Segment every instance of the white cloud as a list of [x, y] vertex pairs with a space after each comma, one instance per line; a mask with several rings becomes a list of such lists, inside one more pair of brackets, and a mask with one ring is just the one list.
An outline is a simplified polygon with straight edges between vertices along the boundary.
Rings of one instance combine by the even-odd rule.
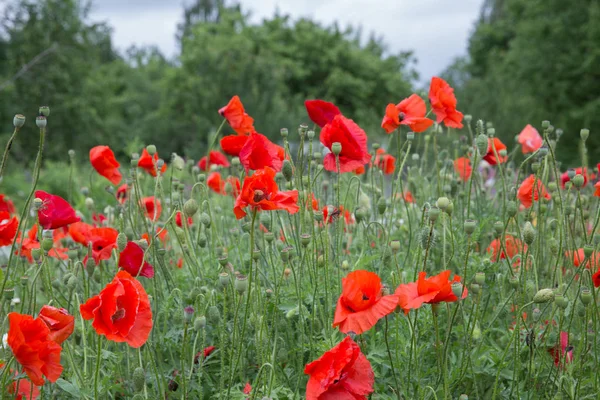
[[[252, 12], [252, 21], [257, 23], [272, 16], [277, 9], [283, 14], [289, 14], [294, 18], [309, 17], [328, 25], [336, 21], [343, 27], [349, 25], [362, 28], [365, 35], [373, 32], [384, 39], [391, 51], [413, 50], [418, 61], [417, 68], [423, 81], [428, 81], [431, 76], [439, 73], [457, 56], [465, 54], [468, 36], [478, 16], [483, 0], [463, 0], [457, 1], [439, 0], [309, 0], [301, 2], [294, 0], [242, 0], [243, 9]], [[96, 0], [91, 15], [92, 20], [106, 20], [114, 29], [114, 44], [122, 50], [133, 44], [142, 45], [155, 45], [168, 56], [173, 56], [177, 51], [175, 36], [177, 23], [181, 20], [183, 1], [137, 0], [133, 1], [111, 0]]]

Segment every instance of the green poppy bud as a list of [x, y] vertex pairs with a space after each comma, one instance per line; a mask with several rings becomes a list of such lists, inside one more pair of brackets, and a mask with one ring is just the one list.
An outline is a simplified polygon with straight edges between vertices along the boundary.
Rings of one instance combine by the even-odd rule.
[[533, 302], [538, 304], [543, 303], [554, 301], [554, 292], [552, 289], [544, 288], [546, 289], [541, 289], [537, 292], [533, 298]]
[[292, 165], [290, 161], [286, 159], [286, 160], [283, 161], [282, 171], [281, 169], [283, 175], [287, 182], [292, 181], [293, 177], [293, 169]]
[[483, 155], [487, 154], [489, 143], [488, 137], [484, 134], [481, 134], [476, 137], [475, 143], [476, 141], [476, 146], [480, 154]]

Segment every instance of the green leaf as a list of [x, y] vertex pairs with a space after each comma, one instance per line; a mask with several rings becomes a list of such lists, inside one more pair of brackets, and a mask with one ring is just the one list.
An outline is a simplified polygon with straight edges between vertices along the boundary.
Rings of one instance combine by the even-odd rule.
[[80, 398], [83, 396], [82, 395], [78, 387], [77, 387], [73, 384], [61, 378], [59, 378], [56, 382], [57, 385], [64, 391], [68, 393], [72, 396], [76, 398]]

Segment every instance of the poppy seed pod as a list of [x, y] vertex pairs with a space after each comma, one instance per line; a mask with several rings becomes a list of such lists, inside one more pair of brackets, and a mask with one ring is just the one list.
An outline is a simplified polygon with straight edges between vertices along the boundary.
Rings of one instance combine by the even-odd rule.
[[150, 156], [154, 156], [157, 152], [157, 150], [156, 146], [151, 144], [146, 147], [146, 150]]
[[592, 294], [590, 290], [590, 289], [585, 288], [581, 290], [580, 298], [582, 303], [586, 306], [590, 304], [592, 300]]
[[546, 288], [545, 289], [541, 289], [534, 295], [533, 300], [534, 303], [545, 303], [554, 301], [554, 293], [552, 289]]
[[45, 128], [47, 125], [47, 121], [46, 117], [42, 116], [38, 116], [37, 118], [36, 116], [36, 126], [41, 129]]
[[268, 243], [272, 243], [274, 239], [275, 238], [274, 233], [270, 232], [265, 232], [263, 236], [264, 236], [264, 238], [267, 242]]
[[394, 240], [390, 242], [390, 249], [391, 249], [393, 253], [397, 253], [400, 249], [401, 246], [400, 241], [396, 240]]
[[480, 293], [481, 289], [481, 287], [480, 285], [476, 283], [472, 283], [470, 286], [471, 292], [476, 295]]
[[436, 207], [431, 207], [428, 211], [428, 215], [429, 219], [431, 222], [435, 222], [439, 216], [440, 214], [440, 209]]
[[280, 134], [283, 138], [287, 138], [289, 133], [287, 128], [281, 128], [280, 130]]
[[223, 287], [229, 286], [228, 285], [230, 281], [229, 274], [226, 272], [221, 272], [219, 275], [219, 284]]
[[481, 134], [479, 135], [478, 135], [475, 142], [476, 142], [476, 146], [480, 154], [483, 155], [487, 154], [488, 146], [488, 138], [485, 134]]
[[483, 272], [477, 272], [475, 276], [475, 282], [479, 285], [483, 285], [485, 282], [485, 273]]
[[309, 244], [311, 239], [311, 235], [309, 234], [302, 234], [301, 237], [301, 244], [305, 247]]
[[557, 306], [563, 310], [567, 308], [568, 304], [568, 300], [564, 295], [560, 293], [556, 293], [554, 296], [554, 301]]
[[527, 245], [531, 245], [535, 239], [536, 232], [531, 223], [531, 222], [527, 221], [523, 229], [523, 238], [524, 240]]
[[290, 161], [286, 159], [286, 160], [283, 161], [282, 170], [281, 170], [284, 177], [288, 182], [292, 180], [293, 178], [293, 170], [292, 165]]
[[446, 197], [441, 197], [437, 199], [436, 203], [437, 207], [443, 211], [445, 211], [448, 206], [449, 206], [450, 202], [450, 200]]
[[143, 368], [139, 367], [138, 367], [134, 370], [133, 375], [133, 382], [134, 390], [137, 392], [141, 392], [145, 386], [146, 382], [145, 372]]
[[593, 245], [587, 244], [583, 246], [583, 252], [585, 257], [588, 258], [592, 256], [594, 249]]
[[21, 128], [24, 124], [26, 120], [25, 116], [21, 114], [16, 114], [13, 119], [13, 124], [16, 129]]
[[504, 224], [500, 221], [496, 221], [493, 226], [495, 232], [498, 237], [503, 232], [504, 228]]
[[582, 187], [583, 187], [585, 181], [583, 176], [581, 174], [577, 174], [570, 180], [572, 181], [575, 188], [579, 189]]
[[234, 286], [236, 291], [240, 294], [242, 294], [246, 292], [248, 288], [248, 280], [246, 276], [241, 274], [236, 276]]
[[464, 227], [463, 225], [464, 230], [467, 235], [472, 235], [475, 230], [476, 226], [476, 222], [475, 220], [467, 219], [464, 223]]
[[580, 137], [583, 142], [584, 142], [588, 139], [589, 135], [589, 129], [585, 129], [585, 128], [580, 130]]
[[407, 132], [406, 137], [408, 141], [410, 141], [414, 140], [415, 134], [414, 132], [410, 131], [411, 132]]
[[464, 287], [463, 289], [463, 284], [460, 282], [453, 282], [451, 285], [452, 292], [459, 300], [462, 298]]
[[333, 154], [337, 156], [338, 155], [341, 153], [342, 149], [342, 144], [339, 142], [334, 142], [331, 147], [331, 150]]

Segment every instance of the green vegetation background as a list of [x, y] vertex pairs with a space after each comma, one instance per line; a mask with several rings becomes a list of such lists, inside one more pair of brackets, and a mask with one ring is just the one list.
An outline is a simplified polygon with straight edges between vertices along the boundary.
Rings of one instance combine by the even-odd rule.
[[[73, 0], [11, 0], [0, 21], [0, 142], [3, 146], [12, 130], [11, 122], [14, 113], [24, 113], [29, 121], [13, 145], [10, 168], [31, 164], [38, 137], [33, 122], [38, 105], [47, 104], [51, 109], [45, 158], [57, 161], [68, 161], [67, 151], [73, 148], [84, 161], [91, 146], [109, 144], [124, 162], [131, 152], [139, 152], [144, 144], [154, 143], [166, 159], [172, 151], [197, 160], [206, 149], [207, 137], [222, 121], [216, 111], [234, 94], [240, 95], [249, 113], [255, 117], [257, 130], [273, 138], [282, 126], [290, 128], [307, 121], [302, 102], [308, 98], [322, 98], [335, 103], [362, 126], [371, 137], [384, 137], [379, 125], [385, 106], [419, 90], [411, 51], [391, 55], [383, 41], [372, 35], [366, 42], [360, 30], [321, 25], [313, 21], [277, 15], [258, 24], [250, 24], [242, 7], [219, 0], [200, 0], [182, 12], [182, 21], [178, 29], [179, 54], [170, 60], [154, 48], [131, 48], [124, 54], [117, 53], [112, 43], [109, 25], [88, 22], [89, 5]], [[545, 118], [564, 131], [561, 154], [566, 165], [578, 165], [577, 136], [583, 126], [592, 131], [588, 144], [590, 162], [600, 161], [600, 135], [595, 135], [600, 119], [600, 0], [487, 0], [469, 41], [468, 55], [455, 61], [442, 75], [455, 87], [461, 111], [494, 123], [497, 135], [511, 147], [515, 136], [528, 122], [538, 127]]]

